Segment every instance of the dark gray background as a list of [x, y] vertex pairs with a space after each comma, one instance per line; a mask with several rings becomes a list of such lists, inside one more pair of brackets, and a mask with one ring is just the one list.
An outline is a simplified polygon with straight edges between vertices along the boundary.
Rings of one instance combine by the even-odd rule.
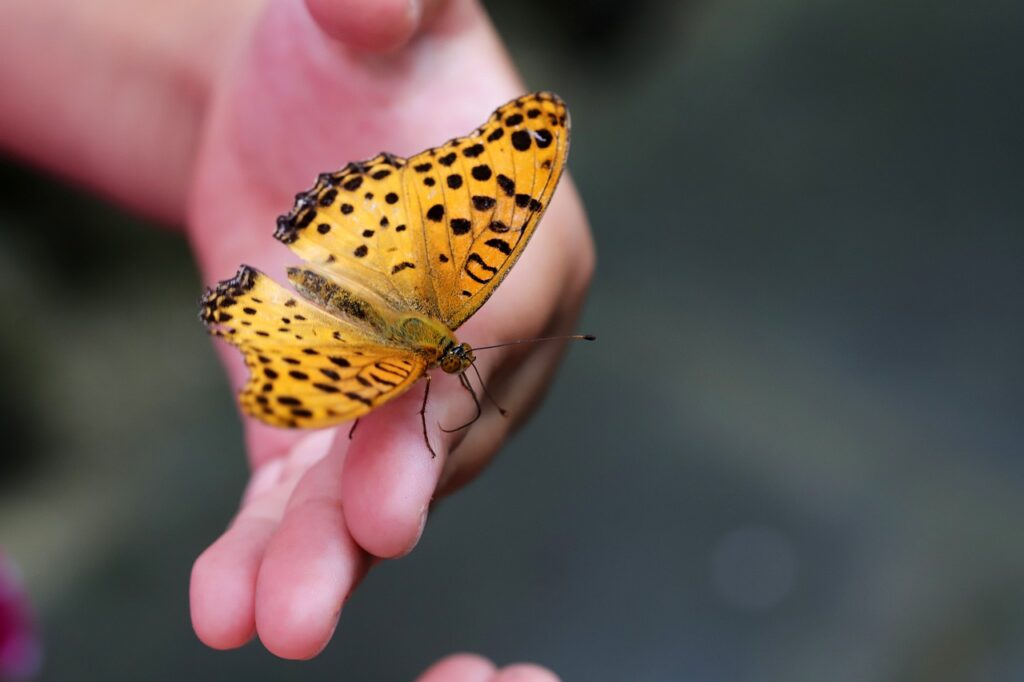
[[545, 407], [478, 482], [440, 506], [414, 554], [375, 570], [350, 601], [332, 645], [312, 663], [280, 662], [255, 645], [230, 653], [209, 651], [195, 640], [187, 617], [187, 580], [192, 559], [228, 522], [245, 479], [244, 457], [229, 392], [195, 314], [199, 282], [181, 238], [145, 226], [88, 196], [10, 164], [0, 168], [0, 293], [2, 304], [0, 424], [7, 454], [0, 465], [0, 545], [21, 565], [43, 621], [46, 680], [408, 680], [438, 657], [458, 649], [546, 664], [570, 680], [1024, 680], [1024, 464], [1022, 206], [1024, 5], [1017, 0], [965, 3], [948, 0], [721, 0], [695, 3], [492, 3], [495, 17], [531, 87], [558, 90], [572, 107], [574, 130], [572, 169], [591, 216], [601, 259], [583, 328], [601, 340], [574, 348]]

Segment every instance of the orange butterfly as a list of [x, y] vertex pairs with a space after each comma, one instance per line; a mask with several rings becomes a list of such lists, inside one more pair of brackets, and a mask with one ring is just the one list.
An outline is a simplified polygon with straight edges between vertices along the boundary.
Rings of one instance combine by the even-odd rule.
[[521, 97], [497, 109], [486, 123], [470, 134], [406, 159], [386, 153], [320, 176], [314, 188], [298, 195], [293, 210], [278, 219], [275, 238], [291, 247], [306, 263], [286, 271], [299, 296], [245, 264], [234, 277], [203, 293], [200, 316], [209, 331], [240, 349], [251, 374], [238, 399], [244, 412], [274, 426], [320, 428], [355, 419], [399, 395], [434, 367], [459, 376], [465, 387], [473, 392], [463, 372], [475, 361], [472, 348], [455, 337], [454, 331], [483, 305], [519, 258], [549, 202], [567, 161], [570, 116], [561, 98], [544, 91]]

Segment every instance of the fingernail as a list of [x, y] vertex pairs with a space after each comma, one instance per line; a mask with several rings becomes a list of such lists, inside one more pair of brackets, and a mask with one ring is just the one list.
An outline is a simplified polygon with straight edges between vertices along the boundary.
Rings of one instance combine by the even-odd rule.
[[428, 507], [422, 511], [418, 529], [415, 537], [407, 549], [402, 552], [399, 556], [404, 556], [410, 553], [418, 544], [424, 532], [429, 512], [429, 507]]

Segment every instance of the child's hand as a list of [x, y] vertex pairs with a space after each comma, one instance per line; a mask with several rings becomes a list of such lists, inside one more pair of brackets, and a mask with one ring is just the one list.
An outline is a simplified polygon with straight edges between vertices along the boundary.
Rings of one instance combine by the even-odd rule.
[[[228, 278], [243, 261], [280, 280], [291, 252], [271, 238], [275, 217], [291, 208], [293, 194], [310, 186], [317, 174], [385, 150], [406, 156], [475, 128], [498, 105], [524, 91], [484, 13], [474, 0], [425, 3], [402, 0], [271, 0], [234, 65], [219, 76], [196, 164], [190, 202], [189, 232], [208, 282]], [[438, 458], [432, 458], [424, 441], [419, 414], [423, 383], [363, 419], [351, 442], [346, 427], [317, 432], [281, 431], [245, 420], [253, 476], [235, 522], [195, 563], [191, 587], [193, 624], [202, 641], [218, 649], [240, 646], [255, 634], [275, 654], [292, 659], [316, 656], [333, 634], [343, 602], [376, 558], [402, 556], [417, 544], [432, 500], [473, 478], [540, 399], [558, 364], [564, 344], [548, 343], [485, 351], [477, 363], [492, 393], [512, 416], [505, 420], [491, 405], [470, 428], [448, 435], [436, 428], [464, 423], [475, 414], [472, 400], [452, 377], [436, 376], [427, 409], [427, 424]], [[460, 339], [475, 345], [572, 332], [595, 261], [587, 223], [571, 181], [565, 178], [524, 256], [490, 301], [459, 332]], [[221, 347], [236, 388], [246, 375], [234, 349]]]

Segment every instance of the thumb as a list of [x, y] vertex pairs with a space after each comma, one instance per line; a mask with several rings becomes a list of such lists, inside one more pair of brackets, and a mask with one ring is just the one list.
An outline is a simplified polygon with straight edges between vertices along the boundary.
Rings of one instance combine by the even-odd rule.
[[306, 0], [307, 7], [314, 20], [327, 35], [355, 50], [370, 52], [389, 52], [399, 49], [409, 42], [440, 5], [441, 0]]

